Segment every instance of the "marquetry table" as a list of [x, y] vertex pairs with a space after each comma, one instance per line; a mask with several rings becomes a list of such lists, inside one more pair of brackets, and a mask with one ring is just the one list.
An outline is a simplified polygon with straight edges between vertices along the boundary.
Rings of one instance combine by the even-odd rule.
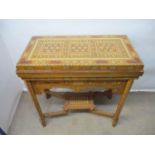
[[[115, 126], [117, 123], [126, 98], [134, 80], [143, 74], [143, 63], [129, 41], [126, 35], [106, 35], [102, 36], [36, 36], [31, 39], [29, 43], [16, 66], [17, 75], [24, 80], [32, 98], [36, 109], [39, 115], [42, 125], [46, 126], [45, 117], [52, 117], [62, 115], [66, 115], [69, 111], [76, 110], [83, 110], [100, 115], [107, 116], [112, 118], [112, 126]], [[52, 112], [43, 112], [40, 106], [37, 96], [42, 93], [45, 93], [47, 99], [52, 96], [61, 97], [65, 99], [64, 105], [62, 111]], [[97, 109], [94, 100], [95, 97], [105, 95], [110, 99], [113, 93], [119, 94], [120, 98], [118, 103], [114, 112], [101, 111]], [[69, 88], [73, 90], [70, 92], [56, 92], [51, 88]], [[102, 91], [93, 91], [94, 88], [104, 89]], [[82, 91], [88, 89], [92, 91]]]

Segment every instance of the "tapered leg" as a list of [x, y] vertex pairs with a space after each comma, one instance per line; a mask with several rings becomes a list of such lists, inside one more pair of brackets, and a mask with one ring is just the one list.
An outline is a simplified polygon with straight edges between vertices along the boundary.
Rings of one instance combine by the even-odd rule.
[[120, 115], [120, 113], [123, 107], [125, 100], [132, 85], [133, 81], [134, 80], [128, 80], [126, 84], [125, 88], [119, 101], [115, 112], [113, 117], [112, 124], [113, 127], [116, 126], [117, 123]]
[[41, 122], [43, 126], [46, 126], [45, 117], [43, 114], [40, 106], [37, 98], [32, 85], [31, 82], [27, 81], [26, 80], [26, 84], [28, 88], [30, 94], [33, 100], [33, 102], [39, 115]]

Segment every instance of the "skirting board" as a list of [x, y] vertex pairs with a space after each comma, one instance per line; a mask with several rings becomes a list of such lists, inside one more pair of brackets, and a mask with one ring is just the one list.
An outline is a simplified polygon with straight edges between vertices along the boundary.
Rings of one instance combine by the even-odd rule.
[[130, 92], [155, 92], [155, 89], [131, 89]]
[[[130, 92], [155, 92], [155, 89], [131, 89]], [[27, 88], [23, 88], [23, 91], [26, 92], [27, 92]]]
[[[14, 100], [14, 104], [13, 104], [11, 109], [12, 109], [10, 113], [10, 114], [7, 125], [5, 133], [6, 132], [7, 133], [11, 124], [15, 114], [17, 107], [21, 97], [22, 92], [18, 92], [20, 93], [17, 95], [15, 102]], [[27, 90], [26, 89], [26, 91], [27, 91]]]

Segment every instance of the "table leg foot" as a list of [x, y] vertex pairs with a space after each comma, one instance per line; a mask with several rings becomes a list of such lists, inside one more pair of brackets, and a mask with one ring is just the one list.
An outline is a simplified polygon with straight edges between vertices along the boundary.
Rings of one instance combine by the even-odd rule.
[[118, 119], [113, 119], [112, 122], [112, 126], [115, 127], [117, 125], [118, 121]]
[[46, 121], [45, 120], [41, 120], [41, 123], [43, 127], [46, 127]]

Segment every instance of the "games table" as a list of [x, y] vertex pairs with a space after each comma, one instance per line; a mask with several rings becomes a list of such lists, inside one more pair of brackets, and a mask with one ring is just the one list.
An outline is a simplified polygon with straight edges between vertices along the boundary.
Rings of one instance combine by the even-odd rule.
[[[127, 35], [105, 35], [101, 36], [33, 36], [16, 66], [17, 75], [24, 80], [32, 98], [36, 109], [39, 115], [42, 125], [46, 126], [45, 117], [52, 117], [62, 115], [66, 115], [69, 111], [76, 110], [83, 110], [100, 115], [107, 116], [112, 118], [112, 126], [115, 126], [117, 123], [126, 98], [133, 83], [133, 81], [143, 74], [143, 63], [129, 41]], [[40, 106], [37, 96], [44, 92], [48, 100], [52, 96], [61, 97], [65, 99], [64, 105], [62, 111], [52, 112], [43, 112]], [[105, 95], [110, 99], [113, 93], [119, 94], [120, 98], [114, 112], [101, 111], [97, 109], [94, 100], [95, 97]], [[51, 88], [69, 88], [73, 90], [72, 92], [56, 92]], [[93, 91], [94, 87], [95, 88], [103, 89], [105, 91]], [[92, 90], [92, 91], [82, 91], [88, 89]]]

